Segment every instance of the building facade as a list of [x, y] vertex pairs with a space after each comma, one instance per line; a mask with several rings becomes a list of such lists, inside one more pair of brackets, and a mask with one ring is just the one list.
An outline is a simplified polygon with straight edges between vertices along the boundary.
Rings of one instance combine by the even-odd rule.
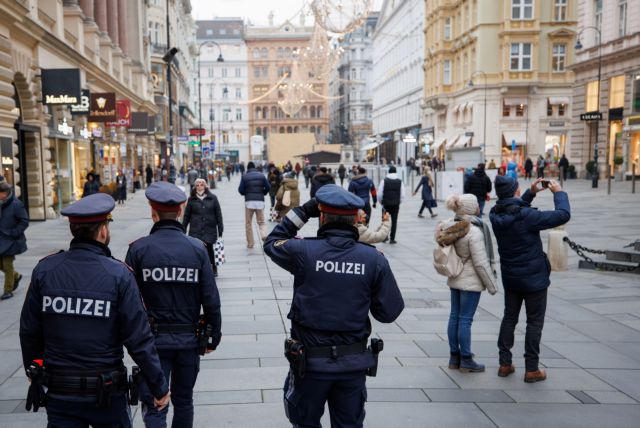
[[[636, 175], [640, 170], [640, 5], [639, 1], [613, 0], [577, 0], [577, 10], [579, 39], [582, 46], [577, 52], [575, 62], [571, 67], [576, 76], [573, 94], [573, 123], [570, 157], [577, 170], [586, 175], [586, 164], [594, 159], [594, 150], [598, 150], [598, 161], [600, 176], [605, 176], [607, 166], [615, 173], [629, 177], [635, 164]], [[580, 120], [583, 113], [598, 113], [602, 114], [600, 120]], [[598, 72], [601, 68], [600, 85], [598, 85]], [[600, 41], [598, 31], [590, 27], [596, 27], [601, 33]]]
[[[147, 28], [145, 7], [141, 2], [78, 0], [53, 1], [49, 0], [1, 0], [0, 5], [3, 12], [0, 16], [0, 50], [4, 59], [0, 63], [0, 142], [4, 178], [15, 186], [15, 193], [26, 204], [31, 220], [43, 220], [56, 217], [59, 210], [80, 197], [86, 174], [93, 170], [99, 175], [103, 184], [111, 183], [117, 169], [121, 169], [131, 177], [133, 171], [154, 155], [155, 145], [152, 136], [131, 134], [124, 125], [132, 112], [155, 115], [156, 110], [148, 84], [149, 79], [148, 52], [142, 28]], [[123, 104], [116, 123], [89, 122], [90, 96], [70, 94], [49, 97], [45, 92], [61, 90], [63, 82], [74, 84], [89, 94], [108, 93]], [[73, 78], [44, 82], [47, 70], [67, 69]], [[77, 105], [72, 113], [71, 103]]]
[[287, 83], [283, 78], [291, 73], [293, 61], [297, 58], [297, 53], [308, 46], [314, 29], [304, 25], [304, 16], [301, 16], [300, 25], [296, 26], [288, 21], [279, 26], [275, 26], [272, 21], [268, 27], [247, 26], [245, 39], [248, 53], [249, 79], [249, 127], [251, 135], [261, 135], [268, 146], [272, 134], [312, 133], [319, 144], [327, 142], [329, 127], [328, 87], [326, 80], [314, 80], [311, 85], [315, 94], [309, 92], [300, 111], [293, 116], [286, 115], [277, 102], [284, 99], [285, 91], [277, 86], [278, 82]]
[[[201, 118], [202, 127], [206, 129], [209, 136], [204, 142], [215, 143], [209, 146], [212, 150], [211, 154], [220, 157], [228, 157], [233, 162], [242, 161], [249, 162], [249, 143], [248, 86], [247, 48], [244, 39], [245, 25], [241, 18], [220, 18], [208, 21], [197, 21], [198, 30], [197, 39], [200, 55], [199, 86], [201, 109], [197, 111]], [[221, 54], [223, 61], [218, 61]]]
[[346, 35], [340, 44], [343, 52], [334, 75], [329, 82], [331, 98], [331, 121], [330, 142], [352, 147], [352, 151], [356, 154], [356, 160], [358, 160], [359, 148], [365, 146], [373, 132], [372, 119], [373, 102], [372, 95], [373, 49], [372, 37], [377, 23], [379, 13], [375, 12], [368, 16], [365, 23], [353, 32]]
[[487, 162], [493, 160], [497, 163], [514, 160], [520, 164], [528, 157], [547, 156], [553, 161], [566, 152], [571, 126], [571, 98], [574, 76], [567, 66], [572, 62], [575, 33], [576, 0], [537, 1], [533, 0], [426, 0], [423, 122], [431, 155], [445, 159], [450, 150], [468, 147], [480, 147]]
[[[379, 148], [379, 157], [396, 162], [398, 158], [402, 162], [415, 155], [416, 143], [403, 143], [407, 134], [411, 134], [415, 139], [420, 134], [421, 124], [421, 114], [420, 105], [423, 94], [424, 76], [421, 68], [424, 56], [424, 3], [419, 0], [384, 0], [373, 37], [373, 108], [372, 112], [373, 130], [384, 142]], [[372, 152], [367, 152], [365, 156], [372, 157]]]

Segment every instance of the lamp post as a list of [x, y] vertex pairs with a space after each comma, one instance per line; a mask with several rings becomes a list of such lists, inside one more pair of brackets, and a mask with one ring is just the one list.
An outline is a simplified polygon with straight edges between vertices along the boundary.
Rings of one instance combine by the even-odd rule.
[[473, 88], [473, 79], [476, 75], [480, 74], [484, 79], [484, 109], [483, 107], [484, 112], [483, 139], [482, 148], [483, 146], [483, 157], [484, 157], [483, 161], [486, 161], [487, 156], [486, 149], [486, 130], [487, 122], [486, 124], [487, 112], [487, 85], [488, 87], [487, 77], [486, 73], [480, 70], [476, 70], [471, 76], [468, 86]]
[[199, 118], [198, 141], [202, 151], [202, 118], [201, 95], [201, 62], [200, 58], [202, 46], [207, 45], [214, 45], [218, 47], [219, 53], [217, 60], [218, 64], [224, 62], [224, 59], [221, 52], [221, 46], [217, 42], [213, 41], [204, 41], [199, 45], [198, 50], [198, 102]]
[[[602, 58], [601, 49], [602, 45], [601, 34], [601, 30], [594, 26], [586, 26], [578, 33], [577, 40], [575, 47], [576, 50], [581, 50], [583, 46], [580, 40], [580, 37], [583, 32], [588, 29], [594, 29], [598, 34], [598, 61], [597, 94], [597, 111], [599, 114], [600, 108], [600, 98], [601, 74]], [[594, 162], [594, 170], [592, 178], [592, 188], [598, 188], [599, 171], [598, 170], [598, 148], [599, 126], [599, 119], [595, 119], [595, 140], [593, 160]]]

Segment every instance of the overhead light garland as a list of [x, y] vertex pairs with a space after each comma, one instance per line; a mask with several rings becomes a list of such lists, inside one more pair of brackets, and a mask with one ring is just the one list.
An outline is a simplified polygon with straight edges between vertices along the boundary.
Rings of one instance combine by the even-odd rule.
[[299, 65], [297, 60], [293, 60], [291, 68], [291, 73], [288, 80], [285, 84], [280, 85], [280, 89], [284, 92], [284, 98], [278, 101], [278, 104], [285, 114], [293, 116], [301, 110], [306, 101], [308, 93], [311, 88], [311, 84], [307, 82], [301, 74]]
[[334, 47], [330, 42], [327, 31], [319, 25], [316, 24], [308, 47], [302, 49], [299, 54], [301, 68], [304, 76], [314, 80], [323, 80], [327, 78], [337, 64], [344, 50], [336, 43]]
[[373, 0], [314, 0], [310, 6], [315, 18], [317, 24], [329, 32], [339, 34], [344, 34], [352, 32], [364, 23], [373, 6]]

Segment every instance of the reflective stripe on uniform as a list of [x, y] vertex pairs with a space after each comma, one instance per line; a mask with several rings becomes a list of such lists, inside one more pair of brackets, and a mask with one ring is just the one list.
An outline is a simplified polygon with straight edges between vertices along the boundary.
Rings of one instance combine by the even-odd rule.
[[293, 223], [298, 229], [302, 228], [305, 224], [305, 222], [298, 216], [294, 210], [290, 210], [287, 214], [286, 216], [289, 220], [293, 222]]

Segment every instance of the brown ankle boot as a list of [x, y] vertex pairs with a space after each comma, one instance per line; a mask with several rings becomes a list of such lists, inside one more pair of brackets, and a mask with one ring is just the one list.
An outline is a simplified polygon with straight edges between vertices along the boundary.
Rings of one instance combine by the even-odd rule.
[[529, 371], [525, 372], [524, 381], [524, 382], [529, 383], [533, 383], [546, 380], [547, 376], [545, 371], [538, 369], [540, 370], [533, 371]]
[[506, 377], [515, 372], [515, 366], [512, 364], [508, 365], [500, 365], [498, 372], [498, 376], [501, 377]]

